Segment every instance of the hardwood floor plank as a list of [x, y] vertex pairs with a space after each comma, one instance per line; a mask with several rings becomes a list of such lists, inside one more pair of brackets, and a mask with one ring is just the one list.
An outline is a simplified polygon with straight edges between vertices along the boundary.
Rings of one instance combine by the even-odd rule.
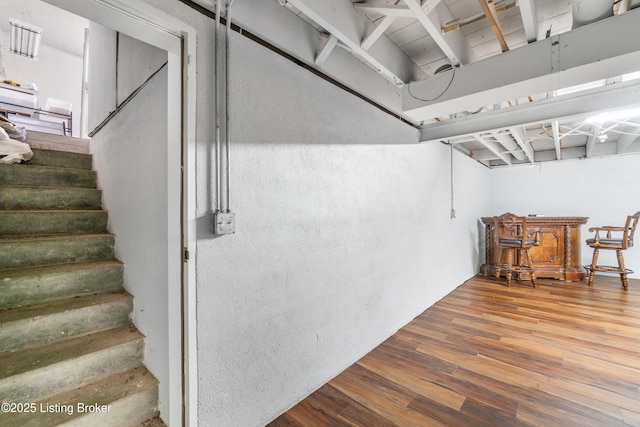
[[640, 426], [640, 280], [630, 280], [628, 292], [621, 288], [619, 279], [601, 276], [590, 287], [583, 282], [566, 282], [539, 278], [537, 288], [515, 281], [509, 289], [502, 280], [477, 276], [467, 281], [412, 321], [408, 325], [309, 397], [274, 421], [271, 426], [435, 426]]
[[270, 427], [304, 427], [304, 424], [298, 421], [289, 413], [285, 413], [269, 424]]
[[370, 410], [358, 403], [354, 402], [340, 414], [339, 418], [345, 420], [349, 425], [361, 427], [369, 426], [384, 427], [395, 427], [396, 425], [391, 421], [379, 415], [375, 412]]
[[413, 391], [417, 394], [432, 396], [443, 405], [453, 408], [459, 409], [464, 401], [465, 397], [459, 393], [442, 386], [429, 380], [430, 371], [402, 360], [398, 359], [394, 361], [388, 358], [382, 359], [378, 357], [373, 357], [369, 358], [365, 357], [358, 362], [358, 364], [372, 371], [385, 376], [396, 383]]
[[305, 426], [349, 426], [344, 422], [337, 419], [338, 415], [352, 404], [352, 400], [345, 395], [330, 384], [325, 385], [301, 402], [272, 422], [269, 426], [274, 427], [278, 425], [273, 423], [281, 422], [281, 418], [286, 416]]
[[412, 400], [416, 393], [378, 374], [363, 367], [362, 365], [356, 364], [333, 380], [331, 384], [351, 399], [358, 401], [359, 397], [363, 398], [379, 407], [392, 406], [405, 406]]

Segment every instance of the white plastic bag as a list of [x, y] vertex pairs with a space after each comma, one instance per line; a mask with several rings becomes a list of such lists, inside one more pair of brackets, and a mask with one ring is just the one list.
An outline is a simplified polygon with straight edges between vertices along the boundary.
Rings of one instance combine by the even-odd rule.
[[9, 137], [6, 131], [0, 126], [0, 163], [19, 163], [25, 160], [32, 159], [33, 153], [29, 145], [25, 143], [11, 139]]

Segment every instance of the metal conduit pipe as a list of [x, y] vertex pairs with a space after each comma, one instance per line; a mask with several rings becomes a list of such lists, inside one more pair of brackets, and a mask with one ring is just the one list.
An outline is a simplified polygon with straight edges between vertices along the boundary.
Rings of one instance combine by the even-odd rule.
[[[215, 235], [235, 234], [235, 214], [230, 211], [230, 142], [229, 119], [229, 95], [230, 91], [229, 80], [229, 46], [231, 23], [231, 15], [230, 8], [233, 0], [227, 0], [224, 6], [226, 14], [226, 28], [224, 48], [225, 52], [224, 61], [224, 71], [219, 64], [221, 51], [220, 32], [222, 2], [226, 0], [216, 0], [215, 56], [214, 62], [215, 72], [215, 133], [216, 169], [215, 173], [216, 189], [216, 205], [213, 215], [213, 225], [212, 230]], [[225, 141], [223, 149], [220, 135], [222, 120], [220, 115], [224, 114], [224, 125]], [[221, 103], [222, 99], [221, 92], [221, 78], [225, 78], [224, 95], [224, 104]]]
[[216, 0], [215, 19], [214, 42], [214, 67], [215, 89], [214, 101], [215, 135], [215, 187], [216, 199], [214, 208], [214, 212], [218, 212], [220, 210], [221, 202], [221, 181], [220, 177], [221, 163], [220, 119], [219, 97], [220, 87], [219, 62], [218, 56], [219, 52], [219, 38], [221, 0]]
[[225, 46], [225, 104], [224, 108], [225, 120], [225, 163], [224, 167], [225, 173], [225, 199], [221, 208], [225, 212], [230, 212], [230, 137], [229, 114], [229, 95], [230, 91], [229, 76], [229, 50], [231, 26], [231, 6], [234, 0], [229, 0], [226, 9], [226, 23]]
[[523, 160], [527, 157], [522, 151], [517, 143], [509, 133], [503, 132], [491, 132], [491, 135], [511, 154], [518, 160]]

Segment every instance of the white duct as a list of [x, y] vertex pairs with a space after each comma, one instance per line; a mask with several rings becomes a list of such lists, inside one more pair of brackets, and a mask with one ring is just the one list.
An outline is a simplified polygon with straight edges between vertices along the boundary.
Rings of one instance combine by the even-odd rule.
[[613, 16], [613, 8], [614, 0], [572, 0], [572, 12], [573, 20], [572, 29]]

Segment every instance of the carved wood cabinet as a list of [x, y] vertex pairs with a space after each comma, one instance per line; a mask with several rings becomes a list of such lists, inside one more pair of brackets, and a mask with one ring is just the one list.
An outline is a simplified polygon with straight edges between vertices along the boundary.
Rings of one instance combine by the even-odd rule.
[[[528, 217], [526, 221], [528, 230], [540, 230], [540, 245], [534, 247], [530, 250], [537, 278], [551, 278], [569, 281], [580, 281], [588, 274], [581, 264], [580, 249], [581, 242], [580, 235], [580, 226], [588, 221], [588, 217]], [[495, 246], [493, 230], [494, 226], [492, 217], [482, 217], [482, 221], [485, 226], [485, 263], [481, 267], [480, 273], [485, 276], [495, 276], [495, 265], [502, 262], [497, 259], [500, 250]], [[514, 278], [518, 280], [529, 280], [529, 274], [525, 272], [520, 274], [516, 273]]]

